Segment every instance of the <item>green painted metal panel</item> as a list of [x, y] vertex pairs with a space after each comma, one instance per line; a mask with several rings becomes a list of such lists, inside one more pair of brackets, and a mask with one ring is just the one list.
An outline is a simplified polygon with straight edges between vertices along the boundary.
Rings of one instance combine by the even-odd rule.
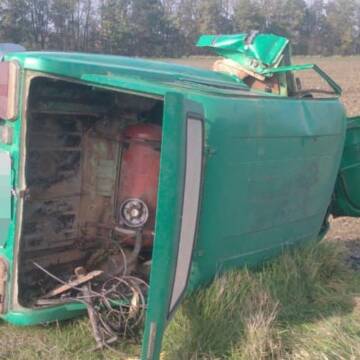
[[252, 71], [261, 75], [268, 76], [289, 72], [309, 70], [314, 70], [329, 84], [336, 94], [340, 95], [342, 91], [340, 86], [327, 74], [315, 64], [292, 65], [278, 66], [285, 55], [285, 49], [289, 44], [289, 40], [283, 37], [272, 34], [252, 34], [241, 33], [243, 34], [223, 35], [204, 35], [199, 38], [197, 46], [209, 48], [216, 52], [219, 55], [232, 60]]
[[334, 91], [336, 95], [341, 95], [342, 91], [342, 88], [324, 71], [318, 66], [314, 64], [304, 64], [300, 65], [296, 65], [282, 66], [276, 68], [272, 68], [266, 69], [260, 73], [267, 75], [279, 73], [293, 72], [298, 71], [313, 70], [319, 74], [328, 84]]
[[197, 43], [197, 47], [205, 47], [211, 49], [219, 55], [232, 60], [256, 72], [261, 72], [268, 67], [273, 67], [278, 63], [285, 49], [289, 43], [289, 40], [283, 37], [272, 34], [259, 34], [251, 35], [244, 33], [239, 34], [223, 35], [204, 35], [200, 37]]
[[11, 159], [9, 153], [0, 151], [0, 205], [0, 246], [3, 246], [6, 242], [8, 235], [11, 216]]
[[252, 41], [247, 41], [251, 35], [244, 33], [239, 34], [223, 35], [205, 35], [201, 36], [197, 44], [198, 47], [208, 47], [213, 49], [220, 55], [236, 60], [239, 54], [242, 54], [246, 56], [257, 60], [266, 65], [271, 66], [276, 63], [287, 45], [289, 44], [289, 40], [283, 37], [271, 34], [257, 34]]
[[[238, 79], [229, 75], [212, 71], [157, 61], [153, 61], [135, 58], [130, 58], [118, 56], [101, 55], [93, 54], [45, 52], [27, 52], [25, 53], [13, 53], [6, 55], [6, 60], [17, 60], [24, 69], [42, 72], [65, 77], [81, 80], [85, 74], [100, 75], [108, 77], [122, 77], [124, 81], [132, 82], [137, 81], [151, 83], [153, 88], [157, 86], [161, 89], [165, 87], [161, 92], [164, 96], [166, 92], [173, 90], [172, 89], [173, 84], [182, 78], [192, 78], [205, 83], [218, 83], [236, 86], [245, 89], [249, 88]], [[148, 85], [144, 85], [141, 92], [148, 93]]]
[[17, 326], [29, 326], [33, 325], [44, 324], [55, 321], [60, 321], [70, 319], [82, 315], [86, 313], [86, 306], [82, 303], [78, 303], [74, 302], [65, 305], [49, 307], [50, 308], [34, 309], [29, 309], [23, 308], [19, 310], [11, 311], [1, 317], [10, 323]]
[[203, 197], [201, 208], [199, 235], [195, 251], [190, 284], [191, 288], [196, 288], [200, 284], [211, 280], [215, 273], [235, 266], [254, 265], [282, 251], [283, 247], [317, 238], [328, 209], [338, 170], [343, 149], [346, 123], [343, 106], [336, 100], [256, 98], [231, 99], [222, 97], [201, 98], [194, 96], [195, 100], [204, 103], [206, 123], [206, 140], [207, 154], [205, 162]]
[[347, 216], [360, 217], [360, 135], [360, 117], [357, 117], [348, 119], [348, 124], [345, 145], [341, 164], [335, 189], [332, 207], [332, 213], [336, 216]]
[[[91, 74], [83, 74], [81, 77], [82, 80], [87, 82], [93, 84], [120, 89], [129, 90], [155, 95], [164, 96], [169, 90], [169, 83], [165, 81], [164, 83], [138, 79], [134, 80], [132, 77], [122, 76], [123, 77], [105, 75]], [[174, 91], [185, 92], [189, 90], [196, 90], [205, 91], [209, 93], [225, 94], [232, 95], [248, 93], [250, 88], [240, 81], [235, 84], [230, 84], [226, 82], [217, 80], [216, 81], [208, 79], [206, 80], [198, 77], [178, 76], [171, 84], [171, 90]]]
[[142, 360], [158, 359], [160, 354], [162, 337], [167, 323], [175, 271], [176, 267], [182, 218], [183, 197], [185, 182], [186, 156], [186, 119], [189, 114], [197, 114], [201, 116], [202, 110], [201, 106], [186, 99], [184, 95], [177, 93], [170, 93], [165, 96], [164, 108], [163, 131], [157, 213], [156, 218], [156, 233], [154, 245], [149, 297], [142, 351]]

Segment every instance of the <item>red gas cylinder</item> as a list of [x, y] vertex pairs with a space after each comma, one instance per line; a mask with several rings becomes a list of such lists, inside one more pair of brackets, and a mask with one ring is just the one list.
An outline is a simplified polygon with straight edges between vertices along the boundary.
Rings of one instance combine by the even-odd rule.
[[[118, 203], [120, 207], [119, 210], [119, 221], [121, 226], [135, 229], [144, 228], [144, 235], [154, 230], [155, 219], [160, 162], [160, 150], [162, 131], [160, 126], [153, 124], [136, 124], [126, 128], [123, 133], [124, 145], [123, 149], [121, 166]], [[145, 235], [143, 241], [143, 246], [147, 247], [152, 246], [153, 236], [149, 235]], [[129, 243], [131, 244], [135, 243], [133, 239]]]

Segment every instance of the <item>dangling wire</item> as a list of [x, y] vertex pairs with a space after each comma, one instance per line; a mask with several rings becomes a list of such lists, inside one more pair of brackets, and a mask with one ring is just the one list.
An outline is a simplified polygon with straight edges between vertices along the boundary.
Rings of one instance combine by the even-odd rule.
[[[134, 335], [144, 319], [146, 310], [146, 297], [148, 289], [148, 284], [143, 280], [134, 276], [121, 275], [123, 276], [113, 277], [103, 283], [100, 288], [95, 286], [97, 291], [94, 290], [90, 281], [81, 287], [75, 286], [71, 286], [71, 290], [77, 292], [76, 296], [67, 295], [64, 301], [77, 301], [86, 305], [91, 316], [89, 316], [92, 326], [95, 340], [97, 341], [98, 348], [107, 347], [115, 340], [119, 338], [124, 338], [130, 335]], [[34, 262], [34, 265], [50, 277], [63, 285], [70, 285], [38, 264]]]

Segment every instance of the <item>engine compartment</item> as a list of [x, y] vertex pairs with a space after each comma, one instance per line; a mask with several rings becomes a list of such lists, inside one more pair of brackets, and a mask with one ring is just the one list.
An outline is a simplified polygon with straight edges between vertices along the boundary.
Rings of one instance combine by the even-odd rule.
[[[74, 274], [74, 269], [81, 267], [87, 272], [101, 270], [103, 280], [120, 275], [132, 275], [148, 283], [151, 265], [152, 246], [155, 229], [156, 203], [160, 160], [163, 100], [98, 88], [82, 84], [46, 77], [36, 77], [31, 81], [27, 113], [25, 178], [27, 187], [24, 195], [23, 218], [19, 252], [19, 303], [25, 307], [44, 306], [38, 301], [58, 285], [55, 277], [66, 283]], [[50, 278], [45, 271], [55, 275]]]

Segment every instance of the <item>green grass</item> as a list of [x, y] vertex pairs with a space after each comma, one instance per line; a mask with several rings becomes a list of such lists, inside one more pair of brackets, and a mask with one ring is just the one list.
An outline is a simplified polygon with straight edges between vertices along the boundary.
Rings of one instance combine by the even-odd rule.
[[345, 267], [343, 247], [339, 244], [328, 242], [322, 242], [284, 255], [256, 272], [245, 270], [232, 272], [221, 277], [210, 288], [200, 291], [185, 303], [168, 329], [164, 345], [165, 359], [179, 360], [200, 359], [227, 359], [231, 360], [268, 359], [360, 359], [360, 314], [356, 304], [357, 294], [360, 283], [360, 275]]
[[14, 327], [3, 322], [0, 327], [0, 359], [13, 360], [92, 360], [108, 359], [113, 360], [127, 359], [132, 356], [138, 355], [139, 349], [138, 344], [126, 343], [116, 347], [116, 352], [109, 350], [101, 351], [94, 351], [95, 346], [87, 318], [44, 326], [24, 327]]
[[[186, 301], [177, 314], [168, 329], [165, 336], [163, 358], [167, 360], [224, 359], [231, 360], [294, 359], [360, 359], [360, 301], [357, 297], [360, 283], [360, 274], [346, 267], [344, 260], [344, 249], [340, 243], [328, 242], [324, 241], [290, 253], [286, 253], [276, 260], [255, 271], [244, 269], [231, 272], [218, 279], [208, 288], [197, 292]], [[139, 356], [139, 347], [136, 342], [119, 345], [116, 350], [124, 354], [122, 356], [109, 350], [102, 352], [93, 352], [94, 344], [87, 319], [84, 319], [46, 326], [39, 326], [28, 328], [17, 328], [2, 322], [0, 329], [0, 359], [21, 360], [49, 359], [53, 360], [100, 359], [124, 359]]]

